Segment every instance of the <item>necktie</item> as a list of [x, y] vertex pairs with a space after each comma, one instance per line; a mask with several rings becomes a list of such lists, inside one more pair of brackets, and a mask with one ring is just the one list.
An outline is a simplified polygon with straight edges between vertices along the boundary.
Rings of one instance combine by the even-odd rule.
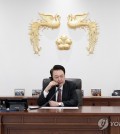
[[62, 102], [62, 100], [61, 89], [58, 89], [58, 91], [57, 102]]

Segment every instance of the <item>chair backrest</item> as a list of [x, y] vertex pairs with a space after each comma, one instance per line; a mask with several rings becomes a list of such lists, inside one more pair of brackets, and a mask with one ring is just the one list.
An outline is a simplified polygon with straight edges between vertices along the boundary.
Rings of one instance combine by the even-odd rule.
[[[74, 82], [76, 85], [77, 86], [76, 91], [78, 98], [78, 102], [79, 100], [78, 105], [79, 106], [81, 106], [83, 103], [83, 94], [81, 88], [82, 90], [82, 80], [78, 78], [66, 78], [66, 80]], [[44, 79], [43, 80], [43, 86], [42, 84], [43, 88], [44, 89], [45, 89], [47, 85], [48, 85], [51, 80], [50, 78], [46, 78]]]

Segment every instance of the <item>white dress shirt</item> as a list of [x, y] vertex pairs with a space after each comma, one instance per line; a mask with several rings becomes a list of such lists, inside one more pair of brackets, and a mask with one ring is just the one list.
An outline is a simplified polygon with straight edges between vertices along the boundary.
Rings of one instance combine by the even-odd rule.
[[[49, 92], [46, 92], [45, 89], [43, 93], [45, 98], [46, 98]], [[62, 98], [63, 87], [62, 85], [59, 89], [61, 89], [61, 96]], [[55, 100], [57, 101], [58, 93], [58, 91], [56, 92], [56, 96]], [[56, 86], [56, 90], [58, 90], [58, 86], [57, 88]]]

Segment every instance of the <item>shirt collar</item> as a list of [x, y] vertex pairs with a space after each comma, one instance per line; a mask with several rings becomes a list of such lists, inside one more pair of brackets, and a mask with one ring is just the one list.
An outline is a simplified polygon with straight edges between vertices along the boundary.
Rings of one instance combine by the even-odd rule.
[[56, 87], [56, 91], [58, 88], [62, 90], [63, 90], [63, 84], [60, 88], [58, 87]]

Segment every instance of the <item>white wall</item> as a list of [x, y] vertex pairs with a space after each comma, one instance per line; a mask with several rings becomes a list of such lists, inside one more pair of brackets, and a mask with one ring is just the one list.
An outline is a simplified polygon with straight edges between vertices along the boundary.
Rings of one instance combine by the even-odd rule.
[[[14, 89], [19, 88], [25, 88], [25, 96], [31, 96], [32, 89], [41, 89], [42, 85], [42, 79], [49, 76], [49, 71], [54, 64], [62, 64], [66, 69], [66, 77], [72, 77], [81, 78], [83, 83], [83, 89], [85, 95], [90, 95], [90, 88], [102, 88], [102, 96], [109, 96], [114, 89], [120, 89], [120, 52], [120, 19], [119, 15], [120, 9], [120, 0], [98, 0], [100, 1], [92, 0], [31, 0], [0, 0], [0, 96], [14, 96]], [[98, 41], [96, 45], [94, 54], [88, 56], [88, 52], [86, 50], [88, 39], [87, 33], [83, 30], [78, 29], [76, 30], [72, 30], [67, 27], [67, 16], [70, 14], [75, 14], [82, 13], [88, 11], [90, 19], [97, 22], [99, 26], [99, 37]], [[42, 49], [39, 56], [35, 55], [34, 54], [30, 41], [29, 34], [28, 36], [30, 23], [39, 19], [38, 12], [55, 14], [58, 13], [61, 17], [61, 25], [59, 29], [54, 30], [46, 29], [42, 32], [40, 30], [40, 45]], [[57, 38], [64, 34], [71, 38], [73, 42], [71, 50], [67, 51], [61, 51], [57, 49], [55, 42]]]

